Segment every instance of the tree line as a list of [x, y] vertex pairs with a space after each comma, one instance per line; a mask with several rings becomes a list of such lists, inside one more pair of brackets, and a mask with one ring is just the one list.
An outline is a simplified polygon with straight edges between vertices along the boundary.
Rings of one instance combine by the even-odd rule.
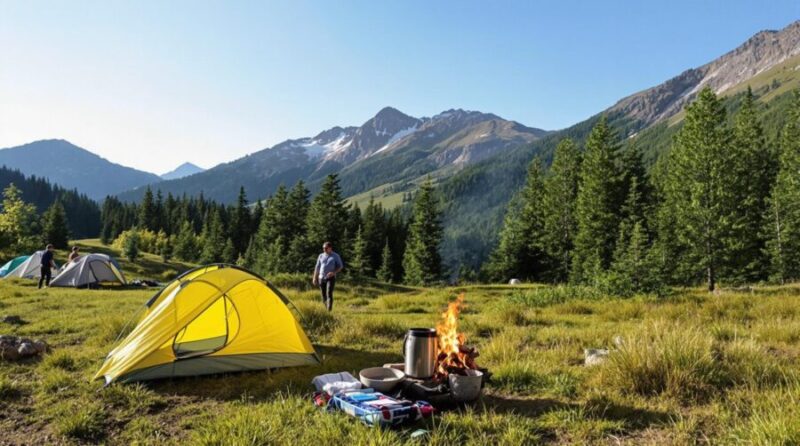
[[354, 280], [373, 278], [388, 282], [400, 282], [419, 285], [436, 283], [443, 278], [442, 261], [438, 250], [443, 234], [439, 207], [431, 181], [423, 183], [415, 194], [410, 215], [402, 207], [389, 211], [372, 199], [362, 210], [356, 204], [348, 204], [343, 196], [337, 174], [331, 174], [326, 178], [319, 191], [313, 198], [302, 180], [290, 188], [281, 185], [268, 199], [249, 204], [244, 187], [240, 188], [237, 203], [227, 206], [202, 197], [175, 197], [169, 192], [165, 198], [160, 191], [153, 192], [148, 186], [140, 203], [124, 203], [111, 196], [104, 201], [101, 212], [102, 227], [101, 240], [105, 243], [115, 243], [127, 256], [135, 258], [141, 250], [161, 255], [166, 261], [173, 257], [186, 261], [202, 263], [236, 263], [263, 274], [288, 273], [310, 273], [324, 241], [331, 241], [346, 263], [346, 273]]
[[673, 141], [671, 149], [648, 172], [636, 147], [624, 146], [604, 117], [592, 129], [582, 152], [570, 139], [560, 141], [548, 172], [537, 157], [530, 163], [525, 186], [510, 204], [500, 234], [500, 242], [481, 271], [488, 280], [507, 280], [512, 277], [545, 282], [567, 282], [600, 286], [619, 293], [657, 290], [666, 285], [687, 285], [705, 282], [712, 291], [720, 281], [731, 284], [767, 280], [783, 282], [800, 278], [800, 92], [795, 92], [787, 122], [774, 143], [768, 145], [752, 92], [748, 89], [737, 113], [731, 117], [714, 91], [706, 87], [685, 110], [684, 122]]
[[2, 166], [0, 170], [0, 184], [7, 186], [13, 183], [19, 191], [21, 200], [33, 205], [37, 214], [41, 216], [57, 201], [61, 203], [67, 217], [67, 229], [72, 237], [77, 238], [97, 237], [100, 227], [100, 210], [97, 203], [84, 194], [80, 194], [77, 190], [69, 190], [57, 185], [52, 184], [44, 178], [33, 176], [26, 176], [19, 171]]

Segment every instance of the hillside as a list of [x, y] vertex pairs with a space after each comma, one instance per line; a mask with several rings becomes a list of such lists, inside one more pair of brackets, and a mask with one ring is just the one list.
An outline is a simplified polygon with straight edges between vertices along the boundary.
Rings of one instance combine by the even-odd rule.
[[508, 202], [523, 185], [527, 166], [534, 156], [541, 156], [547, 165], [558, 141], [568, 137], [582, 145], [589, 132], [601, 115], [605, 114], [623, 141], [640, 148], [648, 163], [652, 163], [670, 147], [672, 137], [680, 127], [683, 108], [704, 85], [709, 85], [722, 95], [729, 111], [734, 112], [738, 106], [738, 95], [750, 85], [758, 97], [759, 113], [768, 138], [774, 138], [784, 121], [784, 114], [791, 90], [800, 86], [800, 22], [795, 22], [780, 31], [762, 31], [736, 49], [705, 65], [685, 72], [660, 85], [626, 97], [610, 108], [566, 129], [549, 134], [542, 139], [468, 167], [442, 182], [441, 192], [445, 206], [445, 230], [444, 255], [450, 265], [456, 267], [462, 263], [476, 267], [484, 260], [493, 247]]
[[89, 151], [64, 140], [52, 139], [38, 141], [23, 145], [0, 150], [0, 164], [18, 170], [27, 175], [34, 175], [48, 179], [52, 183], [71, 189], [75, 189], [95, 200], [143, 185], [160, 181], [156, 175], [113, 163]]
[[[288, 140], [271, 147], [185, 178], [162, 182], [157, 186], [164, 193], [170, 192], [174, 195], [203, 193], [206, 197], [225, 202], [231, 202], [236, 199], [240, 185], [244, 186], [251, 199], [263, 198], [271, 194], [280, 184], [291, 185], [303, 179], [314, 192], [328, 173], [340, 172], [343, 190], [349, 195], [362, 192], [389, 181], [413, 180], [421, 175], [448, 168], [459, 169], [520, 145], [534, 141], [548, 133], [543, 130], [527, 127], [492, 114], [460, 110], [449, 110], [429, 118], [415, 118], [387, 106], [359, 127], [334, 127], [311, 137]], [[141, 187], [118, 195], [122, 200], [137, 201], [143, 194], [145, 189]]]

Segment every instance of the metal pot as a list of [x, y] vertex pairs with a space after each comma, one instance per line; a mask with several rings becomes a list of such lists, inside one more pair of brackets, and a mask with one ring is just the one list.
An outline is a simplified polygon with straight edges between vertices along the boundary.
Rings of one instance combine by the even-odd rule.
[[413, 328], [408, 331], [405, 337], [403, 345], [405, 372], [407, 376], [415, 378], [424, 379], [432, 377], [435, 371], [437, 351], [437, 343], [438, 339], [436, 330], [431, 328]]

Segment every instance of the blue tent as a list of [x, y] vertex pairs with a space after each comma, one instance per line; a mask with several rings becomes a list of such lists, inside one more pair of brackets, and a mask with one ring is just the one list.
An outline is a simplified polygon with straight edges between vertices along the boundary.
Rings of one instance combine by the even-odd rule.
[[9, 272], [13, 270], [22, 263], [30, 257], [26, 255], [27, 256], [20, 256], [8, 262], [0, 268], [0, 277], [5, 277]]

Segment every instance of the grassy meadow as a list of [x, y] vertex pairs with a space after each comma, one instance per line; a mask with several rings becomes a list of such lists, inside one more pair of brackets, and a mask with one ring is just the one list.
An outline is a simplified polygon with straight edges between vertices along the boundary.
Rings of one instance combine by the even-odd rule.
[[[322, 366], [109, 386], [90, 381], [127, 321], [153, 293], [153, 289], [37, 290], [33, 281], [0, 281], [0, 315], [20, 315], [27, 323], [19, 326], [0, 323], [0, 333], [43, 338], [53, 350], [37, 360], [12, 363], [0, 361], [0, 444], [167, 444], [240, 445], [277, 444], [354, 445], [434, 444], [438, 445], [541, 444], [800, 444], [800, 286], [745, 288], [710, 294], [699, 289], [676, 290], [666, 297], [641, 296], [625, 299], [608, 298], [590, 289], [531, 285], [513, 287], [504, 285], [422, 289], [376, 284], [357, 286], [340, 281], [333, 315], [325, 312], [305, 277], [281, 276], [272, 279], [303, 313], [307, 330], [324, 359]], [[311, 378], [317, 374], [347, 370], [356, 374], [362, 368], [400, 360], [402, 335], [410, 326], [434, 326], [447, 302], [462, 292], [467, 304], [461, 316], [462, 331], [480, 350], [479, 363], [494, 374], [480, 402], [468, 409], [437, 414], [427, 422], [402, 430], [370, 429], [344, 414], [326, 414], [310, 404]], [[129, 277], [161, 277], [155, 258], [144, 258], [147, 267], [123, 264]], [[605, 363], [590, 367], [583, 366], [583, 348], [615, 348]], [[411, 433], [420, 427], [429, 431], [426, 437], [412, 438]], [[179, 270], [187, 265], [161, 265], [161, 269]]]

